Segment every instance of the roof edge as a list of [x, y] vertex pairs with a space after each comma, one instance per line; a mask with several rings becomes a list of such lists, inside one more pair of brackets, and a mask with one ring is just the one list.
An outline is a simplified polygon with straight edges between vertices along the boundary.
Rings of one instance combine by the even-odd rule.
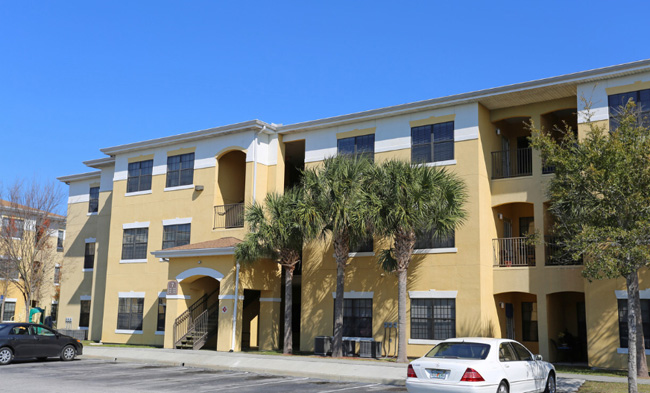
[[74, 181], [80, 181], [93, 179], [98, 178], [101, 176], [101, 171], [94, 171], [92, 172], [88, 172], [58, 177], [56, 179], [67, 184]]
[[115, 157], [106, 157], [102, 158], [85, 161], [83, 161], [83, 164], [89, 167], [96, 168], [102, 168], [107, 166], [114, 165], [115, 161]]
[[219, 135], [240, 132], [252, 129], [262, 129], [265, 127], [275, 132], [276, 126], [256, 119], [248, 121], [196, 131], [143, 141], [99, 149], [105, 154], [113, 156], [113, 155], [172, 144], [193, 141]]
[[394, 116], [411, 112], [467, 103], [477, 102], [481, 99], [504, 94], [563, 84], [587, 82], [605, 77], [611, 77], [618, 73], [634, 71], [638, 73], [645, 71], [650, 71], [650, 58], [633, 62], [572, 73], [519, 83], [441, 97], [353, 113], [281, 126], [277, 131], [281, 134], [335, 126], [351, 122]]

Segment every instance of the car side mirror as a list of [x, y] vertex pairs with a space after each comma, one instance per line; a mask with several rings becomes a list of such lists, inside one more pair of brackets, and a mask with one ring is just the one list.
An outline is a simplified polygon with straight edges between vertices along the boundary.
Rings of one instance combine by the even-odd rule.
[[543, 359], [542, 355], [541, 354], [537, 354], [536, 356], [535, 354], [535, 360], [540, 361], [544, 360]]

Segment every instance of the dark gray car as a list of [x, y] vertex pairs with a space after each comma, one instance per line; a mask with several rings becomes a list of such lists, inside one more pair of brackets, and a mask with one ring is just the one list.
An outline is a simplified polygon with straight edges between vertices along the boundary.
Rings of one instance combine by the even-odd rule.
[[73, 360], [77, 355], [81, 355], [83, 351], [83, 344], [78, 340], [72, 337], [60, 334], [55, 330], [43, 325], [31, 323], [0, 323], [0, 365], [5, 365], [10, 363], [14, 358], [30, 358], [45, 359], [49, 357], [58, 357], [64, 361]]

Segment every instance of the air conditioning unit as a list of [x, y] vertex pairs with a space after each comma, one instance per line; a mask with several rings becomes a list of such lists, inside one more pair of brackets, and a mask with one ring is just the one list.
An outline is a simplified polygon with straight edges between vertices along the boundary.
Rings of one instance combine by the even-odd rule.
[[365, 358], [377, 358], [381, 357], [382, 353], [382, 347], [381, 342], [375, 341], [360, 341], [360, 349], [359, 353], [360, 357]]
[[315, 338], [314, 355], [326, 356], [331, 355], [332, 349], [332, 336], [318, 336]]

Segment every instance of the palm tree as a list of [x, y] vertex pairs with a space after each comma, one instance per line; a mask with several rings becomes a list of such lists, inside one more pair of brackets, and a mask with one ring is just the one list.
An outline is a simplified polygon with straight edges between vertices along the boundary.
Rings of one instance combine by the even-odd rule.
[[334, 253], [337, 266], [336, 291], [334, 310], [334, 335], [332, 353], [332, 357], [342, 357], [343, 319], [345, 270], [348, 263], [350, 246], [358, 244], [368, 237], [369, 229], [367, 217], [369, 212], [366, 189], [372, 164], [367, 158], [340, 155], [335, 157], [325, 159], [322, 166], [304, 171], [303, 177], [303, 185], [305, 192], [305, 199], [300, 213], [307, 221], [312, 233], [319, 233], [322, 240], [331, 236], [334, 246]]
[[379, 210], [373, 223], [377, 234], [392, 238], [393, 248], [380, 252], [379, 261], [380, 265], [385, 271], [398, 273], [398, 362], [407, 362], [406, 347], [406, 305], [407, 273], [414, 249], [417, 234], [431, 231], [441, 237], [453, 234], [454, 229], [463, 223], [467, 215], [463, 207], [467, 198], [467, 194], [464, 182], [454, 175], [442, 169], [393, 160], [384, 163], [375, 169], [372, 197], [379, 206]]
[[285, 283], [284, 341], [283, 354], [292, 354], [292, 283], [294, 270], [300, 261], [303, 243], [305, 237], [301, 218], [298, 214], [297, 205], [301, 197], [300, 189], [290, 189], [283, 194], [271, 193], [267, 194], [263, 204], [254, 204], [246, 209], [245, 220], [249, 224], [250, 231], [246, 235], [243, 242], [237, 245], [235, 249], [235, 256], [237, 260], [246, 263], [251, 263], [263, 258], [271, 258], [281, 265], [285, 273]]

